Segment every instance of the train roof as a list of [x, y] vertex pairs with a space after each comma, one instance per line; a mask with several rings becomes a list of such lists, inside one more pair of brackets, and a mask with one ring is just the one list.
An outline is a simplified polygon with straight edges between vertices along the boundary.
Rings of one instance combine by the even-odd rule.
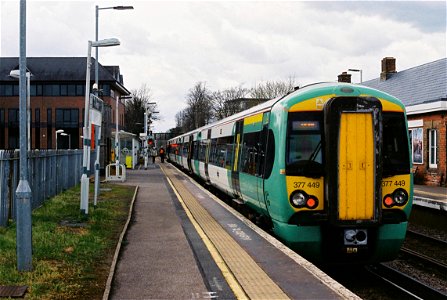
[[[402, 107], [404, 107], [401, 101], [393, 96], [370, 87], [354, 84], [339, 82], [321, 82], [307, 85], [297, 89], [290, 93], [267, 101], [248, 109], [218, 121], [211, 123], [178, 136], [170, 140], [172, 140], [200, 132], [219, 125], [229, 123], [241, 119], [246, 116], [254, 115], [264, 111], [271, 110], [274, 105], [281, 102], [286, 108], [291, 103], [296, 100], [297, 97], [303, 97], [308, 98], [331, 93], [339, 95], [356, 96], [367, 94], [380, 98], [384, 98]], [[350, 87], [353, 92], [343, 92], [343, 87]]]

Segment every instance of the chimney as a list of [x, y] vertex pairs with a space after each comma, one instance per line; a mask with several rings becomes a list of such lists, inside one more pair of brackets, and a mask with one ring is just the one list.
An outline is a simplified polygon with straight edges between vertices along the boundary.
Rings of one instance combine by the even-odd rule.
[[385, 81], [390, 78], [392, 74], [396, 73], [396, 59], [392, 57], [386, 57], [381, 60], [382, 67], [382, 71], [380, 75], [380, 81]]
[[342, 74], [338, 75], [338, 82], [352, 83], [351, 82], [351, 74], [349, 74], [346, 72], [342, 72]]

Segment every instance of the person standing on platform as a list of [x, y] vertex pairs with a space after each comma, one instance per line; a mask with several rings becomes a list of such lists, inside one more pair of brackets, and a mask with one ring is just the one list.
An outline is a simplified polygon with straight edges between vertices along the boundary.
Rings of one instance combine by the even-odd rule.
[[151, 150], [152, 163], [155, 164], [155, 160], [157, 155], [157, 151], [155, 147], [154, 146]]
[[161, 161], [161, 163], [164, 163], [165, 155], [165, 151], [163, 147], [160, 147], [159, 154]]

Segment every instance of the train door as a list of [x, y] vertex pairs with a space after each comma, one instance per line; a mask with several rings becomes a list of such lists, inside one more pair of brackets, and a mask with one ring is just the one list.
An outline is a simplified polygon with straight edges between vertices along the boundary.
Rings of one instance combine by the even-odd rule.
[[379, 219], [379, 209], [381, 205], [381, 181], [382, 171], [380, 162], [382, 156], [381, 151], [382, 128], [380, 124], [381, 116], [381, 104], [379, 100], [374, 98], [368, 98], [368, 102], [363, 97], [340, 97], [329, 100], [325, 106], [325, 123], [326, 159], [328, 170], [325, 182], [327, 189], [325, 200], [329, 207], [332, 222], [348, 224], [361, 220], [365, 222], [376, 223]]
[[264, 181], [265, 177], [267, 153], [268, 137], [269, 135], [268, 128], [270, 112], [263, 113], [262, 129], [259, 133], [259, 141], [258, 146], [256, 171], [257, 181], [257, 185], [258, 199], [260, 207], [266, 212], [268, 212], [268, 210], [265, 199], [264, 194]]
[[339, 151], [338, 155], [339, 165], [338, 175], [339, 181], [339, 202], [338, 218], [341, 220], [372, 220], [374, 213], [374, 162], [373, 123], [372, 113], [356, 113], [342, 112], [340, 118], [340, 124]]
[[231, 182], [232, 182], [233, 193], [236, 198], [242, 199], [242, 196], [240, 188], [239, 173], [239, 161], [241, 146], [243, 130], [243, 120], [240, 120], [235, 123], [234, 144], [233, 153], [233, 165], [231, 174], [232, 178]]
[[189, 137], [189, 147], [188, 151], [187, 162], [188, 168], [190, 172], [193, 172], [193, 170], [191, 162], [193, 156], [194, 150], [194, 141], [192, 133]]
[[205, 165], [205, 171], [206, 181], [209, 182], [210, 180], [208, 168], [209, 163], [209, 159], [211, 140], [211, 129], [208, 129], [207, 132], [206, 148]]

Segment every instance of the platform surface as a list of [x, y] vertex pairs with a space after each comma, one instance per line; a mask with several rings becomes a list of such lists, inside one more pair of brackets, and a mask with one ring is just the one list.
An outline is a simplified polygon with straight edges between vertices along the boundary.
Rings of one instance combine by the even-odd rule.
[[447, 187], [434, 186], [420, 185], [414, 185], [414, 195], [413, 204], [439, 210], [447, 211]]
[[172, 166], [166, 163], [158, 165], [149, 165], [148, 170], [132, 170], [128, 172], [126, 184], [139, 186], [131, 223], [126, 236], [114, 277], [110, 299], [357, 299], [355, 295], [333, 280], [310, 263], [252, 224]]

